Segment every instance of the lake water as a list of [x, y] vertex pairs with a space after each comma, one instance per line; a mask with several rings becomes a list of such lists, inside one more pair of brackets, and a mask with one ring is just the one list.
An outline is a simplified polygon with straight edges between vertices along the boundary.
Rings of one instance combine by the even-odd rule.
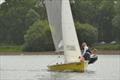
[[71, 72], [52, 72], [47, 70], [47, 65], [56, 63], [58, 60], [60, 64], [63, 60], [63, 56], [58, 57], [58, 55], [35, 55], [27, 56], [22, 55], [18, 56], [0, 56], [0, 80], [120, 80], [120, 55], [99, 55], [99, 57], [98, 61], [94, 64], [89, 65], [89, 66], [86, 72], [85, 73]]

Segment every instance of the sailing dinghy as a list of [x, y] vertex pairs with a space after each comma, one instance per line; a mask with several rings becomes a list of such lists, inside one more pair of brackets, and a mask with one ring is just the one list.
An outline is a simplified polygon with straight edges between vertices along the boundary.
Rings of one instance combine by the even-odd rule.
[[49, 23], [53, 39], [55, 47], [57, 52], [62, 51], [64, 52], [64, 64], [57, 64], [48, 66], [49, 70], [56, 71], [72, 71], [83, 72], [87, 69], [88, 61], [80, 61], [81, 52], [77, 36], [73, 20], [70, 4], [69, 0], [45, 0], [45, 4], [47, 12], [48, 18]]

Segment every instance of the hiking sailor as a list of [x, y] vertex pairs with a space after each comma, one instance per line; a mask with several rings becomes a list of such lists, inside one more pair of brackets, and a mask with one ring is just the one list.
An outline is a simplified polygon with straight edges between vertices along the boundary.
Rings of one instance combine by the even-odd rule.
[[91, 51], [90, 52], [89, 48], [85, 42], [83, 42], [82, 45], [82, 49], [83, 51], [82, 56], [83, 56], [85, 60], [89, 60], [90, 59]]
[[82, 55], [84, 59], [84, 60], [88, 60], [89, 62], [88, 63], [90, 64], [95, 62], [98, 58], [96, 54], [97, 49], [96, 51], [95, 49], [91, 51], [87, 45], [87, 43], [85, 42], [83, 42], [82, 45], [83, 52]]

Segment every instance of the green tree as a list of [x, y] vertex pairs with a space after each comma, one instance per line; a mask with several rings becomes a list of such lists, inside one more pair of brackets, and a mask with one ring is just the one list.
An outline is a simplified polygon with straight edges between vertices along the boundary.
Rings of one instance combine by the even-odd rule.
[[48, 22], [46, 21], [41, 21], [39, 20], [35, 22], [27, 31], [26, 35], [23, 37], [25, 37], [24, 50], [27, 51], [45, 51], [54, 50], [54, 46], [53, 43], [50, 29], [48, 25]]
[[[100, 41], [104, 41], [108, 42], [112, 41], [114, 36], [113, 35], [113, 31], [112, 20], [115, 14], [114, 13], [114, 0], [74, 0], [75, 2], [76, 3], [71, 3], [72, 8], [73, 16], [76, 22], [77, 21], [78, 21], [82, 23], [87, 23], [92, 25], [96, 27], [97, 29], [98, 27], [98, 40]], [[107, 36], [110, 35], [112, 36]]]
[[1, 5], [0, 6], [0, 42], [3, 43], [18, 44], [22, 44], [24, 41], [24, 35], [26, 31], [31, 24], [33, 24], [34, 21], [38, 19], [37, 18], [36, 14], [35, 14], [30, 10], [34, 7], [36, 0], [7, 0]]
[[95, 19], [96, 15], [97, 16], [99, 9], [100, 3], [104, 0], [73, 0], [76, 2], [72, 3], [71, 4], [72, 10], [74, 19], [76, 20], [74, 21], [78, 21], [82, 23], [88, 23], [93, 25], [95, 22], [96, 17]]
[[75, 24], [76, 28], [79, 41], [79, 43], [86, 42], [90, 45], [96, 42], [97, 40], [98, 33], [96, 28], [91, 25], [87, 24], [81, 24], [78, 22]]
[[114, 30], [113, 28], [115, 39], [115, 40], [120, 41], [120, 1], [118, 0], [115, 2], [115, 6], [116, 14], [113, 19], [112, 22], [113, 22]]
[[[103, 41], [108, 42], [112, 41], [114, 38], [113, 39], [114, 35], [113, 37], [113, 31], [112, 20], [115, 14], [114, 13], [114, 0], [109, 0], [111, 1], [105, 0], [103, 0], [100, 4], [98, 13], [96, 17], [96, 20], [95, 20], [98, 26], [97, 25], [99, 32], [99, 33], [98, 37], [99, 41]], [[110, 35], [112, 36], [107, 36]]]

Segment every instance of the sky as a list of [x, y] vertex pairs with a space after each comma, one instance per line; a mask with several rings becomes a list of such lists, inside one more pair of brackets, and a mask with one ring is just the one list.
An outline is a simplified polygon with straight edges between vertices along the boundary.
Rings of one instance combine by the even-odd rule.
[[0, 4], [5, 1], [6, 0], [0, 0]]

